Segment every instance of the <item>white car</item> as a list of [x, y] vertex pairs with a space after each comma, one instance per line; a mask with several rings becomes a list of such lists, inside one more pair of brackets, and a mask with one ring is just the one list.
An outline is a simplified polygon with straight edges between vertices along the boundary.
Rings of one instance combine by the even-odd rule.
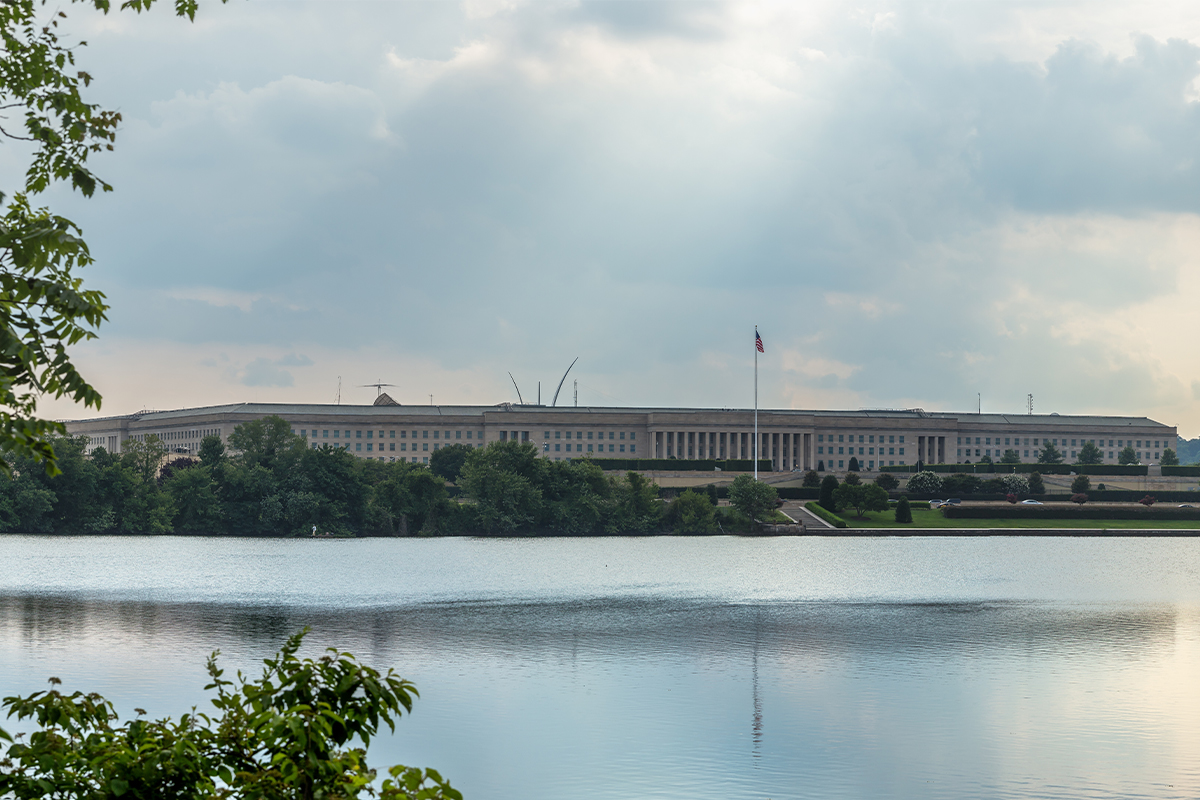
[[1039, 501], [1031, 499], [1027, 499], [1020, 502], [1023, 504], [1032, 505], [1040, 505], [1044, 504]]

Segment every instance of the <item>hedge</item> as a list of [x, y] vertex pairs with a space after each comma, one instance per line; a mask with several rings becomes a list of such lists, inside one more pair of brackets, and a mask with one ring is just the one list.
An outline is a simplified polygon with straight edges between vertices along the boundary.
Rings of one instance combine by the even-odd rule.
[[1005, 506], [952, 506], [941, 509], [947, 519], [1035, 519], [1058, 520], [1070, 519], [1153, 520], [1200, 520], [1200, 508], [1182, 508], [1157, 506], [1143, 507], [1093, 505], [1089, 503], [1081, 506], [1048, 505], [1042, 506], [1011, 505]]
[[[754, 468], [754, 461], [750, 459], [730, 459], [726, 460], [706, 459], [632, 459], [610, 458], [593, 458], [587, 460], [607, 471], [697, 471], [715, 472], [719, 469], [726, 472], [752, 472]], [[772, 472], [771, 460], [759, 460], [759, 472]]]
[[847, 528], [848, 524], [838, 516], [828, 511], [817, 502], [813, 501], [805, 504], [805, 508], [811, 513], [830, 523], [836, 528]]
[[1162, 475], [1167, 476], [1196, 477], [1200, 476], [1200, 465], [1190, 465], [1186, 466], [1162, 466]]
[[[1100, 464], [1087, 465], [1077, 464], [1043, 464], [1037, 463], [1003, 464], [997, 462], [992, 464], [975, 462], [968, 464], [935, 464], [923, 465], [922, 469], [936, 473], [967, 474], [1025, 474], [1036, 472], [1045, 475], [1067, 475], [1072, 474], [1140, 476], [1148, 474], [1146, 465], [1122, 465]], [[913, 471], [914, 467], [885, 467], [884, 471]], [[1164, 468], [1164, 475], [1170, 474], [1165, 471], [1172, 468]]]

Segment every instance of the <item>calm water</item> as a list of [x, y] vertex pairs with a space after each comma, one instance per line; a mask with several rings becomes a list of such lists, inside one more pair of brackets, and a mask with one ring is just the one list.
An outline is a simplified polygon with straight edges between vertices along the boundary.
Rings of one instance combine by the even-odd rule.
[[436, 766], [471, 798], [1118, 798], [1200, 797], [1200, 541], [1193, 539], [646, 539], [302, 541], [123, 537], [45, 538], [0, 535], [0, 694], [36, 691], [54, 674], [69, 688], [100, 691], [127, 713], [137, 705], [157, 714], [177, 714], [203, 701], [203, 658], [218, 648], [227, 667], [250, 668], [302, 625], [311, 625], [310, 651], [329, 644], [350, 650], [375, 666], [391, 666], [416, 682], [423, 696], [396, 736], [372, 748], [372, 763]]

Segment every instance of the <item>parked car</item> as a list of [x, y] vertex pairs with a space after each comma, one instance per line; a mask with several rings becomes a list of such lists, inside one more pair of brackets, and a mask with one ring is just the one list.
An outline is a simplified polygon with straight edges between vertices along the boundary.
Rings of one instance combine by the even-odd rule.
[[1176, 507], [1181, 508], [1195, 508], [1195, 506], [1191, 504], [1183, 503], [1185, 504], [1180, 504]]
[[1022, 501], [1021, 500], [1022, 504], [1033, 505], [1042, 505], [1042, 502], [1032, 499], [1027, 499]]

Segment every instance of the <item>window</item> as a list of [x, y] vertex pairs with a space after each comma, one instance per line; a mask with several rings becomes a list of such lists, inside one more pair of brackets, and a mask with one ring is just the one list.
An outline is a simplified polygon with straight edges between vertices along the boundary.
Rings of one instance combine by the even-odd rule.
[[[625, 432], [623, 431], [621, 431], [619, 437], [622, 440], [626, 439], [625, 438]], [[623, 447], [622, 450], [623, 452]]]
[[[426, 430], [421, 433], [423, 434], [422, 438], [428, 439], [429, 437], [429, 432], [430, 431]], [[415, 431], [414, 433], [414, 438], [415, 436]]]
[[824, 440], [824, 434], [818, 434], [817, 442], [823, 442]]
[[593, 452], [593, 446], [592, 444], [588, 444], [587, 447], [587, 452]]
[[[874, 443], [875, 438], [874, 435], [870, 435], [868, 438], [869, 443]], [[873, 449], [872, 447], [872, 451], [873, 453]]]
[[[587, 439], [592, 441], [593, 437], [593, 432], [589, 431], [587, 434]], [[590, 452], [590, 447], [589, 450]]]
[[322, 430], [322, 438], [329, 438], [329, 430]]
[[625, 452], [625, 446], [623, 443], [621, 446], [620, 444], [619, 451], [621, 452]]
[[[898, 455], [902, 455], [901, 456], [905, 455], [904, 447], [900, 447], [898, 450]], [[903, 437], [901, 437], [901, 442], [903, 439]], [[902, 465], [905, 462], [901, 462]]]
[[407, 447], [407, 443], [402, 442], [400, 447], [401, 451], [406, 451]]
[[818, 446], [817, 450], [817, 454], [822, 455], [824, 454], [824, 450], [823, 446]]
[[[903, 435], [900, 435], [898, 440], [900, 444], [904, 444], [905, 440]], [[901, 453], [903, 452], [902, 450]]]
[[888, 440], [890, 444], [895, 442], [895, 437], [894, 435], [890, 435]]
[[844, 466], [844, 461], [840, 460], [839, 459], [838, 464], [839, 468], [843, 468]]
[[434, 429], [433, 434], [433, 438], [438, 440], [440, 431]]
[[894, 455], [895, 453], [895, 448], [893, 447], [889, 447], [888, 450], [888, 454], [890, 455]]
[[401, 431], [400, 432], [400, 437], [402, 438], [406, 438], [407, 431], [403, 430]]
[[632, 444], [628, 447], [630, 448], [630, 453], [632, 453], [636, 452], [636, 445]]
[[461, 430], [455, 432], [455, 438], [457, 439], [461, 439], [462, 437], [462, 431]]
[[561, 451], [561, 445], [560, 443], [556, 443], [554, 447], [555, 447], [555, 451]]
[[396, 446], [395, 442], [390, 442], [389, 445], [389, 451], [394, 451], [396, 450]]
[[467, 432], [466, 430], [466, 437], [468, 440], [472, 439], [472, 431], [468, 430]]
[[844, 449], [843, 447], [839, 447], [838, 449], [838, 453], [840, 454], [844, 454]]
[[868, 454], [870, 455], [874, 455], [875, 448], [873, 447], [869, 447], [868, 450]]
[[545, 431], [544, 436], [544, 438], [548, 439], [551, 435], [550, 431]]
[[558, 439], [561, 438], [561, 431], [555, 431], [554, 436], [554, 438]]
[[[611, 441], [615, 436], [615, 432], [611, 431], [608, 432], [608, 437]], [[610, 447], [610, 453], [612, 450], [611, 445]]]
[[424, 451], [428, 451], [429, 449], [429, 444], [424, 442], [422, 444], [422, 450]]
[[[859, 443], [863, 443], [864, 441], [864, 435], [859, 435]], [[861, 448], [860, 451], [861, 453]]]
[[608, 447], [609, 452], [614, 452], [614, 445], [610, 444]]
[[373, 450], [373, 443], [368, 442], [370, 443], [367, 443], [367, 451], [370, 452]]
[[362, 443], [358, 441], [355, 446], [356, 451], [361, 451], [362, 449]]
[[362, 430], [356, 430], [355, 433], [356, 438], [362, 439]]
[[840, 434], [838, 436], [838, 440], [839, 442], [843, 442], [844, 440], [844, 435]]
[[392, 439], [396, 438], [396, 432], [395, 430], [391, 430], [390, 432], [389, 430], [389, 438], [393, 438]]

